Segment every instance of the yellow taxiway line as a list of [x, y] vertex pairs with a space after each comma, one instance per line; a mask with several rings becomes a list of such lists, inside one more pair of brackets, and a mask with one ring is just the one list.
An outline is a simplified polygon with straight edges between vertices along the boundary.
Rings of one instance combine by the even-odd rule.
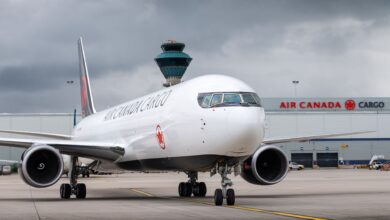
[[[327, 220], [326, 218], [314, 217], [312, 216], [302, 215], [291, 213], [278, 211], [274, 211], [261, 209], [248, 207], [238, 206], [237, 205], [231, 206], [223, 205], [223, 207], [228, 208], [241, 210], [246, 211], [256, 212], [274, 215], [279, 216], [294, 218], [298, 219], [311, 220]], [[214, 203], [205, 202], [197, 200], [183, 199], [176, 199], [179, 200], [183, 200], [194, 203], [207, 205], [214, 206]], [[131, 191], [141, 194], [148, 197], [158, 197], [146, 192], [142, 191], [141, 190], [132, 188]], [[173, 198], [166, 197], [160, 197], [162, 198], [171, 199]]]
[[327, 220], [324, 218], [320, 218], [311, 216], [301, 215], [291, 213], [276, 211], [265, 210], [256, 208], [252, 208], [237, 206], [226, 206], [224, 207], [230, 208], [242, 210], [249, 211], [264, 213], [269, 214], [281, 216], [295, 218], [299, 219], [312, 220]]
[[155, 197], [153, 195], [146, 192], [144, 192], [140, 190], [132, 188], [131, 191], [135, 192], [139, 194], [141, 194], [148, 197]]

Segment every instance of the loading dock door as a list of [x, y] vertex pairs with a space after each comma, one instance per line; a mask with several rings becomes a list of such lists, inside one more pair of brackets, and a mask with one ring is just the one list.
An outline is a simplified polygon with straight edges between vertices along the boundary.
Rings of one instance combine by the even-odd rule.
[[313, 166], [313, 154], [311, 153], [292, 153], [291, 156], [291, 161], [296, 163], [301, 164], [305, 166], [305, 168], [312, 168]]
[[317, 153], [317, 165], [320, 167], [337, 167], [338, 165], [338, 153]]

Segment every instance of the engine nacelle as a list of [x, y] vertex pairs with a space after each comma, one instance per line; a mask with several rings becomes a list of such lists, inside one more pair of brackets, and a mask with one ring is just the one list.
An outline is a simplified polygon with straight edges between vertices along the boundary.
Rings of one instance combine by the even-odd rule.
[[288, 159], [285, 153], [277, 146], [267, 145], [259, 148], [253, 155], [243, 162], [241, 175], [243, 179], [244, 179], [250, 183], [260, 185], [270, 185], [278, 183], [284, 179], [288, 172]]
[[21, 177], [28, 185], [39, 188], [48, 187], [56, 183], [60, 178], [63, 172], [63, 160], [61, 155], [58, 150], [50, 146], [46, 145], [33, 145], [24, 152], [22, 156], [22, 163], [18, 170]]

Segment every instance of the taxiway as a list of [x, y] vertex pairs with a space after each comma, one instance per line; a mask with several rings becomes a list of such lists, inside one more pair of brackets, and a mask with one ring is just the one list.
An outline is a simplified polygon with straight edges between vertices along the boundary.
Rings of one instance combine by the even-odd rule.
[[94, 176], [78, 180], [87, 184], [87, 198], [83, 200], [72, 199], [66, 200], [59, 199], [59, 185], [68, 180], [64, 177], [52, 187], [40, 189], [30, 187], [21, 180], [18, 175], [0, 176], [0, 219], [7, 219], [225, 219], [353, 219], [390, 219], [390, 211], [388, 204], [390, 204], [390, 172], [385, 172], [369, 170], [352, 170], [330, 169], [328, 170], [314, 170], [294, 171], [290, 172], [285, 180], [278, 184], [271, 186], [258, 186], [247, 183], [239, 177], [232, 178], [237, 197], [235, 206], [229, 207], [216, 207], [213, 203], [213, 192], [219, 185], [220, 178], [216, 176], [210, 178], [208, 174], [200, 174], [200, 180], [206, 182], [208, 189], [207, 198], [180, 198], [177, 194], [177, 183], [186, 180], [186, 175], [175, 173], [152, 173], [146, 174], [134, 173], [106, 176]]

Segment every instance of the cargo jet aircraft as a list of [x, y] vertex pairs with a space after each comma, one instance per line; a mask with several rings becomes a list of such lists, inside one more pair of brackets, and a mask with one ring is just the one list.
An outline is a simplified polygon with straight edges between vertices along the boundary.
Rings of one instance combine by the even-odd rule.
[[83, 45], [80, 37], [78, 44], [80, 71], [82, 119], [75, 127], [71, 136], [58, 134], [3, 130], [0, 132], [33, 136], [36, 138], [0, 138], [0, 145], [25, 148], [21, 161], [19, 172], [23, 180], [31, 186], [41, 188], [51, 186], [59, 180], [63, 172], [64, 164], [61, 154], [71, 155], [70, 183], [60, 185], [60, 198], [68, 199], [72, 194], [81, 199], [86, 197], [86, 186], [82, 183], [77, 183], [77, 167], [78, 157], [84, 157], [96, 160], [103, 166], [119, 169], [138, 171], [179, 171], [187, 174], [189, 181], [179, 183], [178, 192], [181, 197], [204, 197], [207, 191], [205, 182], [198, 182], [198, 172], [211, 172], [211, 175], [220, 174], [222, 187], [215, 190], [214, 199], [216, 205], [222, 205], [225, 197], [227, 205], [235, 205], [235, 194], [232, 188], [232, 181], [228, 178], [229, 174], [241, 175], [245, 180], [253, 184], [270, 185], [280, 182], [288, 173], [288, 159], [284, 152], [272, 144], [293, 141], [306, 141], [312, 139], [364, 133], [359, 132], [340, 134], [333, 134], [287, 138], [264, 139], [264, 126], [265, 114], [259, 97], [253, 89], [241, 81], [231, 77], [219, 75], [206, 75], [166, 88], [145, 96], [99, 112], [95, 110]]

